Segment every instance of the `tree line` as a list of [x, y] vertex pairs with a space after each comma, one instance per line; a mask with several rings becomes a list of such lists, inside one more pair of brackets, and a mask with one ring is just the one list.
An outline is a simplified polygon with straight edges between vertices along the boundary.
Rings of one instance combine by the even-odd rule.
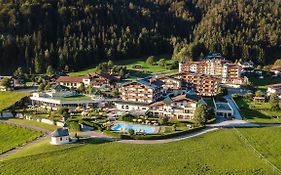
[[258, 1], [230, 0], [196, 0], [192, 1], [188, 0], [91, 0], [23, 0], [19, 1], [11, 0], [0, 1], [0, 73], [11, 73], [18, 67], [23, 67], [24, 71], [36, 73], [45, 73], [50, 65], [56, 70], [67, 69], [76, 70], [110, 60], [128, 59], [146, 55], [154, 55], [168, 53], [174, 53], [173, 58], [177, 60], [187, 57], [198, 59], [210, 52], [219, 52], [231, 59], [240, 59], [251, 60], [259, 64], [265, 64], [273, 62], [276, 57], [280, 56], [280, 38], [281, 14], [281, 0]]

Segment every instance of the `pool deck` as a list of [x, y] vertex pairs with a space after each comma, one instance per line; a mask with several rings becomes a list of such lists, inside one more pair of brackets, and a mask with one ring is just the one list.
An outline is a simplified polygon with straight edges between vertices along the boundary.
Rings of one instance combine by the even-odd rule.
[[115, 125], [110, 128], [114, 131], [112, 132], [122, 132], [122, 129], [118, 130], [115, 129], [116, 125], [124, 125], [126, 126], [120, 128], [125, 128], [126, 131], [131, 126], [136, 126], [139, 128], [137, 129], [131, 128], [133, 129], [137, 132], [141, 132], [139, 131], [142, 130], [145, 132], [145, 130], [149, 130], [154, 129], [154, 132], [148, 132], [145, 134], [155, 134], [159, 133], [160, 129], [160, 126], [148, 125], [136, 123], [128, 122], [120, 121], [118, 121], [113, 124]]

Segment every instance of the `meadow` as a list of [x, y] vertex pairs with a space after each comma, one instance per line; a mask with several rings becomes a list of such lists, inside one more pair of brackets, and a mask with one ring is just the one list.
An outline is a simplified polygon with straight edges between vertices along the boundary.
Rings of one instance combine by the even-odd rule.
[[281, 123], [281, 111], [274, 111], [270, 110], [270, 104], [268, 103], [259, 103], [249, 102], [245, 100], [242, 98], [236, 98], [235, 101], [239, 107], [240, 108], [240, 112], [243, 117], [250, 122], [265, 123]]
[[251, 77], [249, 78], [250, 80], [257, 89], [262, 90], [267, 90], [267, 85], [281, 83], [281, 79], [280, 77], [274, 78], [265, 77], [264, 79], [260, 79], [255, 77]]
[[[158, 65], [158, 61], [161, 59], [165, 59], [168, 65], [172, 63], [171, 56], [169, 55], [160, 55], [162, 56], [157, 56], [155, 57], [157, 61], [156, 64], [152, 65], [147, 64], [146, 61], [147, 57], [145, 57], [134, 59], [130, 59], [114, 61], [114, 64], [119, 65], [125, 66], [130, 70], [132, 70], [143, 71], [144, 76], [148, 74], [149, 73], [157, 73], [170, 74], [178, 72], [178, 70], [177, 69], [173, 70], [167, 70], [165, 67]], [[83, 76], [96, 71], [96, 65], [94, 65], [84, 70], [76, 72], [73, 72], [68, 75], [72, 76]], [[143, 68], [141, 69], [135, 69], [134, 67], [135, 65], [139, 65]], [[138, 77], [139, 76], [143, 76], [143, 75], [135, 74], [134, 76]]]
[[9, 125], [4, 123], [0, 123], [0, 154], [1, 154], [19, 146], [23, 145], [43, 135], [41, 132], [36, 131], [25, 128], [12, 125]]
[[281, 169], [281, 158], [280, 149], [281, 141], [280, 137], [281, 133], [281, 128], [279, 127], [274, 127], [270, 128], [259, 128], [243, 129], [239, 129], [239, 130], [249, 141], [253, 147], [257, 150], [267, 159], [280, 169]]
[[[264, 160], [260, 159], [252, 149], [246, 144], [242, 140], [237, 132], [233, 129], [222, 129], [217, 131], [193, 138], [189, 139], [165, 144], [147, 145], [136, 145], [114, 142], [110, 142], [94, 139], [74, 144], [55, 146], [50, 145], [47, 140], [31, 146], [7, 157], [0, 162], [0, 174], [35, 174], [66, 174], [162, 174], [237, 174], [277, 174]], [[280, 140], [278, 135], [272, 133], [277, 132], [281, 134], [280, 128], [275, 129], [267, 128], [269, 129], [259, 130], [241, 129], [241, 133], [246, 133], [248, 138], [255, 137], [253, 141], [258, 143], [254, 145], [262, 145], [268, 138], [271, 140]], [[272, 158], [279, 154], [278, 149], [281, 141], [276, 141], [275, 144], [267, 143], [268, 149], [274, 147], [270, 153]], [[280, 162], [276, 161], [276, 166], [281, 166]], [[260, 139], [261, 137], [266, 139]]]
[[11, 106], [16, 103], [16, 102], [29, 95], [28, 93], [16, 92], [0, 92], [0, 111], [5, 109]]

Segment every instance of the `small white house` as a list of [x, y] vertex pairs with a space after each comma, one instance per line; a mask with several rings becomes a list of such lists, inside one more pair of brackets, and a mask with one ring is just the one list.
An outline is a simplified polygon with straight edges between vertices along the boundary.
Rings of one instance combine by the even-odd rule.
[[281, 97], [281, 83], [277, 84], [274, 84], [266, 86], [268, 87], [267, 91], [267, 95], [270, 96], [274, 94], [276, 94]]
[[64, 127], [60, 128], [57, 128], [51, 135], [51, 142], [49, 142], [53, 145], [58, 145], [65, 144], [70, 142], [69, 132], [66, 124], [65, 123]]

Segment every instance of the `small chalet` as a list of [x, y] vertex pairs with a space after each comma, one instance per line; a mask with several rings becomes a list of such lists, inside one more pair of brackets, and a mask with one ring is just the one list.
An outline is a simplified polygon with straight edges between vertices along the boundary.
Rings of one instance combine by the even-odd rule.
[[266, 101], [266, 98], [264, 97], [254, 97], [253, 100], [255, 103], [262, 103]]
[[92, 86], [98, 88], [102, 86], [103, 85], [109, 85], [118, 81], [120, 81], [120, 77], [119, 76], [115, 76], [108, 74], [102, 74], [92, 73], [87, 76], [90, 81]]
[[87, 82], [86, 78], [85, 80], [84, 77], [75, 77], [65, 76], [61, 76], [57, 79], [57, 83], [59, 83], [59, 84], [70, 88], [72, 88], [70, 87], [79, 88], [83, 82], [86, 87], [87, 85], [87, 83], [84, 83], [84, 81]]
[[69, 133], [68, 128], [66, 124], [63, 124], [65, 125], [61, 128], [57, 128], [51, 135], [51, 141], [50, 143], [54, 145], [59, 145], [69, 143], [70, 141]]
[[281, 96], [281, 83], [277, 84], [268, 85], [267, 94], [269, 96], [273, 94], [278, 94], [276, 95]]

